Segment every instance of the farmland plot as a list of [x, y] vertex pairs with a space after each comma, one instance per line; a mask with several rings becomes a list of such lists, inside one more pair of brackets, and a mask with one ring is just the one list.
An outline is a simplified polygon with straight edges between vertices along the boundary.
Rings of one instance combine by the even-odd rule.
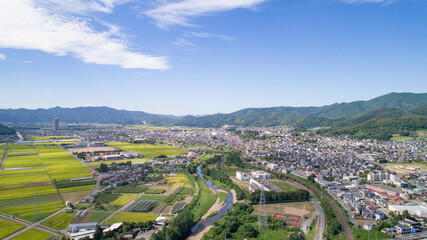
[[129, 211], [134, 212], [148, 212], [152, 210], [156, 205], [158, 201], [159, 200], [141, 200]]
[[188, 150], [165, 145], [159, 145], [147, 144], [143, 143], [139, 144], [124, 142], [108, 142], [107, 145], [121, 149], [125, 151], [129, 151], [133, 150], [134, 151], [140, 152], [140, 154], [147, 158], [152, 158], [156, 157], [160, 155], [164, 155], [168, 156], [173, 155], [178, 155], [187, 154]]

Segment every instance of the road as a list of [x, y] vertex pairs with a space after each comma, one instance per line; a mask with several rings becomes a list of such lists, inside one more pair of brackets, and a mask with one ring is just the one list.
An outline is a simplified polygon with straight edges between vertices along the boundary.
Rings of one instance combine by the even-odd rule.
[[350, 228], [345, 220], [345, 218], [342, 212], [341, 213], [341, 209], [334, 201], [321, 191], [313, 186], [309, 185], [307, 187], [321, 195], [322, 199], [323, 198], [330, 204], [334, 211], [342, 227], [344, 234], [346, 240], [353, 240], [353, 237], [352, 237]]
[[308, 191], [313, 198], [313, 203], [315, 207], [315, 212], [312, 217], [311, 221], [307, 221], [306, 225], [304, 226], [310, 226], [312, 220], [314, 219], [315, 215], [320, 217], [316, 225], [316, 229], [315, 240], [322, 240], [326, 229], [326, 225], [327, 223], [325, 214], [321, 206], [314, 196], [315, 196], [312, 190], [303, 185], [293, 181], [287, 180], [280, 180], [299, 188], [304, 189]]
[[3, 167], [3, 163], [7, 155], [8, 151], [7, 147], [4, 151], [3, 155], [0, 162], [0, 174], [1, 174]]
[[423, 239], [427, 238], [427, 232], [425, 231], [423, 232], [422, 232], [411, 234], [400, 235], [396, 236], [396, 238], [394, 239], [407, 240], [419, 239]]

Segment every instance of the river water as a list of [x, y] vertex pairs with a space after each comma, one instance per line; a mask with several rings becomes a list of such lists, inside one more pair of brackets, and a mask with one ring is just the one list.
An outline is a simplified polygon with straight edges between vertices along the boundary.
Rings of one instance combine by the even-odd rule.
[[213, 216], [206, 219], [202, 219], [197, 222], [195, 226], [191, 229], [193, 233], [194, 232], [199, 229], [203, 229], [212, 225], [214, 221], [216, 221], [220, 220], [223, 215], [227, 213], [227, 210], [230, 210], [232, 206], [233, 202], [233, 197], [230, 191], [227, 191], [219, 187], [209, 180], [204, 178], [202, 173], [201, 170], [201, 166], [200, 164], [197, 168], [197, 173], [205, 182], [208, 186], [210, 188], [216, 192], [221, 189], [227, 192], [227, 196], [225, 206], [220, 209], [217, 214]]

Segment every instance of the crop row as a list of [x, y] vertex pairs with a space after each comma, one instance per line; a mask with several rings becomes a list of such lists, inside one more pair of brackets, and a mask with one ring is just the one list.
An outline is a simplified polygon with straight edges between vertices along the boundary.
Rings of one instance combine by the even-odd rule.
[[132, 209], [131, 211], [134, 212], [148, 212], [152, 209], [153, 209], [155, 205], [156, 205], [158, 201], [156, 200], [142, 200], [136, 204]]

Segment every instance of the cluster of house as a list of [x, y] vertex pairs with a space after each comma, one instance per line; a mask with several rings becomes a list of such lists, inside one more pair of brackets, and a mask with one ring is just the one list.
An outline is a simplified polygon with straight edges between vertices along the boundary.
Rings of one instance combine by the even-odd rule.
[[131, 183], [136, 182], [140, 180], [142, 176], [142, 172], [147, 173], [148, 173], [148, 169], [143, 169], [137, 165], [133, 165], [129, 166], [129, 165], [122, 164], [120, 165], [116, 165], [115, 169], [113, 170], [108, 171], [102, 178], [103, 183], [104, 185], [108, 185], [110, 188], [114, 188], [124, 183]]

